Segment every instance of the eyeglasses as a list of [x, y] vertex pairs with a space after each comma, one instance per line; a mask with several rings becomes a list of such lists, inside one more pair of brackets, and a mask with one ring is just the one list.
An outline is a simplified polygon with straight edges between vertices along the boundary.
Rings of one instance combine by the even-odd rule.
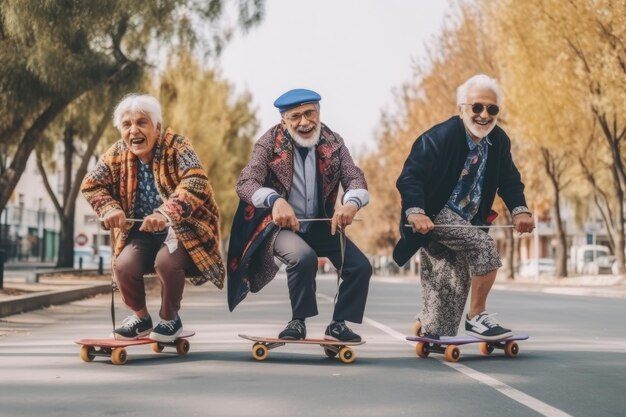
[[481, 103], [463, 103], [461, 104], [473, 106], [471, 108], [471, 109], [473, 113], [477, 114], [481, 114], [486, 107], [486, 109], [488, 114], [492, 116], [496, 116], [499, 112], [499, 108], [498, 106], [494, 104], [490, 104], [486, 105]]
[[302, 113], [294, 113], [284, 117], [292, 123], [296, 123], [300, 121], [302, 117], [303, 117], [309, 121], [315, 121], [313, 120], [316, 116], [317, 118], [318, 111], [315, 109], [311, 109], [307, 110]]

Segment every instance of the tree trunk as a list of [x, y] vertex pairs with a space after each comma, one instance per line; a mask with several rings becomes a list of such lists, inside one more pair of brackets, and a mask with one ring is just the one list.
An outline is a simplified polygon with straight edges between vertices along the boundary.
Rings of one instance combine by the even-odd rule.
[[0, 176], [0, 213], [4, 210], [18, 182], [26, 167], [27, 162], [31, 154], [45, 129], [54, 119], [57, 115], [63, 111], [71, 99], [60, 99], [50, 104], [45, 111], [40, 114], [29, 129], [25, 133], [18, 147], [10, 166]]
[[72, 210], [71, 216], [65, 217], [61, 219], [61, 227], [59, 241], [59, 250], [56, 267], [60, 267], [69, 268], [73, 267], [74, 251], [74, 213]]
[[[516, 259], [515, 254], [515, 246], [514, 229], [510, 228], [505, 229], [506, 241], [506, 248], [505, 261], [510, 267], [505, 271], [506, 275], [506, 278], [511, 280], [515, 279], [515, 263]], [[512, 224], [512, 220], [509, 212], [507, 210], [506, 214], [507, 220], [507, 224]]]

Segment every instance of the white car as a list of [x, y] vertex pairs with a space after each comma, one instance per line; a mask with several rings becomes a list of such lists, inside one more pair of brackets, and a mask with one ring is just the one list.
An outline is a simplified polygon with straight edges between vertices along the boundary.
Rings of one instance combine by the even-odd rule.
[[529, 259], [518, 264], [517, 275], [520, 277], [527, 277], [550, 276], [554, 277], [556, 273], [556, 264], [554, 259], [548, 258], [542, 258], [538, 259]]

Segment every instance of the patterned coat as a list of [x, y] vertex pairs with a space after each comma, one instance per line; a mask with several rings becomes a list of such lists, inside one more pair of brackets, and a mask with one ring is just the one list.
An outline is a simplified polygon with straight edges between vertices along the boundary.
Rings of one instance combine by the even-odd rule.
[[[228, 259], [228, 295], [229, 307], [231, 312], [249, 291], [257, 292], [273, 279], [278, 269], [274, 261], [273, 248], [275, 239], [280, 229], [272, 222], [270, 209], [255, 208], [252, 202], [252, 195], [263, 186], [276, 190], [278, 194], [287, 199], [291, 190], [294, 170], [294, 146], [280, 125], [276, 125], [265, 133], [255, 145], [251, 159], [240, 175], [237, 186], [237, 192], [241, 200], [232, 225]], [[317, 180], [320, 199], [320, 217], [332, 217], [340, 183], [345, 192], [354, 189], [367, 189], [364, 174], [354, 163], [341, 137], [322, 123], [321, 138], [316, 148]]]
[[[167, 128], [156, 143], [152, 167], [157, 189], [164, 203], [157, 209], [169, 218], [177, 238], [183, 245], [201, 274], [197, 277], [189, 277], [192, 283], [199, 285], [209, 280], [219, 288], [223, 288], [225, 273], [220, 251], [219, 211], [206, 173], [188, 139]], [[96, 166], [84, 179], [81, 190], [86, 199], [100, 217], [112, 209], [122, 209], [128, 218], [133, 218], [138, 178], [138, 165], [137, 158], [128, 148], [123, 140], [119, 140], [101, 157]], [[119, 229], [113, 229], [115, 245], [113, 251], [114, 258], [118, 256], [126, 244], [129, 232], [123, 232]]]

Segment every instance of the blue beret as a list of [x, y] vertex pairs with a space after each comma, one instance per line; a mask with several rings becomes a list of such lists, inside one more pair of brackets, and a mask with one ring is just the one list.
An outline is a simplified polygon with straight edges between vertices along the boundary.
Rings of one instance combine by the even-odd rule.
[[305, 89], [293, 89], [283, 94], [274, 101], [274, 106], [278, 108], [279, 112], [283, 112], [300, 105], [310, 103], [316, 103], [321, 100], [321, 96], [317, 93], [313, 91]]

